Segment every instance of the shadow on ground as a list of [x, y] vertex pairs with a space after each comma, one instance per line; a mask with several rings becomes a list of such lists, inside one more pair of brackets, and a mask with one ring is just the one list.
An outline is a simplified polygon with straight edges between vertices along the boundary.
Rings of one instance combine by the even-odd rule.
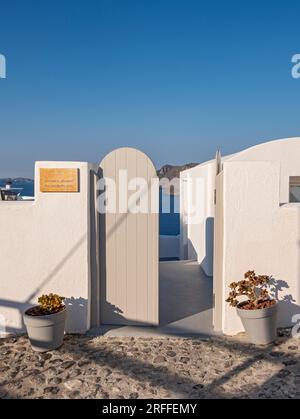
[[202, 339], [158, 338], [117, 338], [78, 336], [70, 335], [65, 337], [65, 343], [59, 350], [46, 354], [38, 354], [31, 352], [26, 337], [2, 340], [0, 348], [1, 365], [0, 372], [0, 397], [8, 398], [138, 398], [300, 398], [299, 351], [298, 341], [287, 336], [282, 336], [276, 344], [265, 347], [256, 347], [241, 340], [214, 338]]

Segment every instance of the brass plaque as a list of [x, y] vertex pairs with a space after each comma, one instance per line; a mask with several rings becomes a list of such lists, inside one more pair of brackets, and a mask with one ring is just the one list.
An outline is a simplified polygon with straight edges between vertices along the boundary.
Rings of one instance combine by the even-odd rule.
[[79, 169], [67, 168], [46, 168], [44, 169], [40, 169], [40, 192], [79, 192]]

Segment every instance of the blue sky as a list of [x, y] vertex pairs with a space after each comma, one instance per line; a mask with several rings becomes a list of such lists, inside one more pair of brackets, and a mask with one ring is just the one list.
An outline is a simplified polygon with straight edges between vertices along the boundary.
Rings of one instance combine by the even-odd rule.
[[137, 147], [148, 153], [157, 166], [168, 163], [202, 162], [214, 156], [216, 148], [220, 146], [223, 154], [231, 153], [266, 140], [300, 135], [299, 116], [300, 79], [296, 80], [291, 77], [291, 57], [300, 51], [299, 23], [300, 19], [300, 1], [247, 1], [153, 0], [13, 0], [0, 3], [0, 53], [7, 57], [7, 79], [0, 79], [0, 176], [33, 176], [34, 160], [78, 160], [96, 162], [112, 149], [121, 146]]

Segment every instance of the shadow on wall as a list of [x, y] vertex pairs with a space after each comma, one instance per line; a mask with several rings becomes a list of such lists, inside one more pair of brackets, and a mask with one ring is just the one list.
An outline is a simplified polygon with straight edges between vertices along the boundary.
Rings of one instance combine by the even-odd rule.
[[187, 243], [188, 251], [188, 252], [186, 260], [198, 260], [198, 255], [193, 243], [192, 242], [188, 237]]
[[284, 295], [283, 297], [281, 296], [284, 291], [285, 290], [290, 288], [286, 281], [280, 279], [272, 278], [270, 285], [273, 289], [273, 294], [274, 298], [278, 301], [278, 305], [279, 315], [278, 313], [279, 325], [281, 327], [288, 327], [292, 324], [292, 320], [293, 316], [300, 313], [300, 306], [297, 304], [295, 304], [296, 301], [291, 294]]
[[[296, 315], [300, 315], [300, 305], [296, 303], [300, 298], [299, 292], [300, 274], [300, 252], [299, 250], [298, 271], [298, 284], [295, 284], [299, 295], [296, 296], [289, 294], [282, 296], [282, 293], [286, 290], [290, 288], [288, 282], [284, 280], [273, 278], [271, 285], [275, 287], [274, 296], [278, 302], [278, 306], [279, 311], [278, 316], [279, 322], [278, 326], [283, 327], [288, 327], [292, 325], [292, 324], [296, 324], [299, 320], [292, 318]], [[298, 226], [298, 230], [300, 235], [300, 213], [299, 211]], [[298, 242], [299, 249], [300, 247], [300, 239]], [[290, 263], [294, 262], [291, 259]]]
[[[17, 334], [23, 333], [25, 331], [25, 327], [23, 319], [23, 313], [30, 307], [30, 303], [24, 302], [25, 303], [15, 301], [0, 299], [0, 333]], [[17, 310], [19, 313], [20, 322], [20, 326], [19, 328], [15, 327], [10, 327], [6, 325], [6, 321], [5, 316], [2, 315], [1, 310], [2, 307]]]
[[213, 265], [214, 243], [214, 217], [210, 217], [206, 219], [205, 228], [205, 249], [206, 249], [204, 261], [203, 259], [201, 266], [208, 276], [213, 276]]
[[[15, 333], [13, 334], [23, 333], [26, 329], [23, 320], [23, 314], [26, 309], [33, 305], [31, 301], [36, 301], [39, 294], [49, 292], [56, 292], [49, 287], [46, 291], [45, 288], [56, 276], [70, 259], [75, 255], [78, 250], [85, 242], [86, 238], [86, 234], [84, 234], [78, 241], [45, 278], [40, 283], [38, 287], [23, 301], [17, 301], [0, 299], [0, 324], [0, 328], [7, 333]], [[68, 324], [71, 329], [66, 329], [72, 332], [78, 329], [77, 322], [79, 321], [78, 325], [84, 326], [80, 331], [86, 330], [86, 318], [88, 311], [88, 301], [82, 298], [75, 299], [73, 296], [66, 301], [73, 302], [73, 306], [79, 307], [82, 314], [85, 307], [86, 313], [84, 316], [79, 314], [76, 320], [76, 326], [75, 328], [75, 321], [71, 328], [71, 317], [70, 315]], [[1, 311], [1, 307], [11, 308], [19, 312], [20, 326], [19, 328], [6, 326], [6, 322], [7, 322]], [[75, 309], [71, 308], [73, 315]], [[1, 316], [4, 317], [1, 322]], [[1, 323], [4, 322], [4, 325]]]
[[[25, 311], [33, 305], [29, 302], [25, 302], [23, 303], [15, 301], [6, 300], [0, 299], [0, 333], [13, 334], [20, 334], [25, 332], [26, 328], [23, 319], [23, 315]], [[68, 308], [67, 315], [66, 330], [73, 332], [71, 333], [81, 332], [86, 329], [86, 315], [88, 308], [88, 303], [87, 299], [81, 298], [76, 298], [72, 297], [65, 300], [65, 304]], [[20, 328], [6, 326], [5, 321], [2, 325], [3, 320], [1, 320], [1, 307], [4, 307], [14, 309], [19, 312], [20, 324]], [[75, 323], [78, 327], [74, 328]]]
[[[214, 243], [214, 217], [207, 217], [205, 224], [205, 256], [201, 262], [199, 261], [201, 267], [207, 276], [213, 277], [213, 265]], [[188, 239], [188, 259], [193, 260], [198, 260], [198, 253], [190, 239]]]

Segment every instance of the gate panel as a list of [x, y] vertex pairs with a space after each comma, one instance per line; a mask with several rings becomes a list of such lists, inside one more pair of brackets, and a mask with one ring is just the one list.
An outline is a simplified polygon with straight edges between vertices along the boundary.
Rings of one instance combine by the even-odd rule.
[[[100, 172], [103, 177], [113, 179], [116, 185], [117, 207], [116, 213], [112, 214], [108, 212], [100, 216], [100, 291], [101, 323], [113, 325], [158, 325], [158, 242], [159, 238], [158, 225], [158, 212], [151, 212], [151, 187], [156, 176], [156, 171], [152, 162], [144, 153], [132, 148], [122, 148], [112, 152], [106, 156], [100, 164]], [[127, 188], [128, 200], [135, 194], [137, 190], [128, 190], [128, 184], [131, 179], [144, 178], [146, 186], [141, 189], [139, 200], [147, 202], [148, 213], [131, 213], [127, 206], [127, 212], [123, 213], [120, 207], [119, 196], [120, 189]], [[126, 186], [119, 179], [120, 170], [128, 172]], [[158, 200], [158, 183], [156, 183], [154, 194], [152, 188], [152, 196]]]

